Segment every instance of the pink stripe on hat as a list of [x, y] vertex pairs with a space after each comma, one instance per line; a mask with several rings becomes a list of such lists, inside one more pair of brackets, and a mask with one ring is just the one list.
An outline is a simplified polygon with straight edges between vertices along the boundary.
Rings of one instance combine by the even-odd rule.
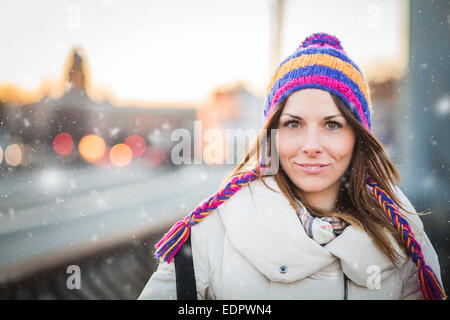
[[367, 120], [364, 115], [362, 107], [359, 101], [353, 92], [348, 86], [341, 82], [331, 77], [326, 76], [322, 75], [307, 75], [287, 82], [280, 88], [275, 92], [271, 105], [267, 114], [266, 119], [267, 120], [277, 103], [280, 97], [287, 91], [292, 88], [296, 86], [301, 86], [311, 84], [319, 84], [327, 87], [341, 93], [347, 98], [349, 102], [356, 106], [358, 114], [359, 114], [363, 122], [364, 127], [368, 130], [370, 130]]

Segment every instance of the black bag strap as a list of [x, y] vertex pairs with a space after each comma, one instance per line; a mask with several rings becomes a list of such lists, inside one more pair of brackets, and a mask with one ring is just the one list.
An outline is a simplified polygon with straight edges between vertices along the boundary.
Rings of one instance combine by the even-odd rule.
[[192, 249], [190, 240], [190, 236], [188, 238], [174, 258], [176, 278], [177, 300], [197, 300], [197, 293], [196, 286], [194, 269], [193, 264]]

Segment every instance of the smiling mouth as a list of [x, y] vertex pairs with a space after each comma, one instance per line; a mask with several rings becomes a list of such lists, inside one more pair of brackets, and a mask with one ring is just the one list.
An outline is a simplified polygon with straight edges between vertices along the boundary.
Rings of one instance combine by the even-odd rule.
[[308, 169], [312, 169], [315, 170], [320, 168], [324, 166], [315, 166], [301, 165], [303, 167]]
[[294, 164], [299, 167], [302, 171], [308, 174], [316, 174], [324, 172], [329, 166], [330, 168], [330, 164], [326, 165], [303, 165], [296, 163]]

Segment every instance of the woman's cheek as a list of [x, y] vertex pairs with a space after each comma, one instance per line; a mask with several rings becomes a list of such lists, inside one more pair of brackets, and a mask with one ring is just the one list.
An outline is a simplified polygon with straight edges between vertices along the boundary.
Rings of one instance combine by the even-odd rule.
[[279, 147], [278, 149], [280, 157], [284, 160], [289, 157], [295, 155], [300, 147], [299, 143], [299, 139], [297, 139], [293, 136], [282, 132], [278, 136], [278, 140], [277, 144]]

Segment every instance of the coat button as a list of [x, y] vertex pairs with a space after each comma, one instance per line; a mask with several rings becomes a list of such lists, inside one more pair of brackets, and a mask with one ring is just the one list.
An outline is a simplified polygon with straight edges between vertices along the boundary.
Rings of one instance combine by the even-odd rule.
[[279, 272], [282, 274], [285, 274], [287, 271], [288, 270], [286, 266], [282, 266], [279, 268]]

